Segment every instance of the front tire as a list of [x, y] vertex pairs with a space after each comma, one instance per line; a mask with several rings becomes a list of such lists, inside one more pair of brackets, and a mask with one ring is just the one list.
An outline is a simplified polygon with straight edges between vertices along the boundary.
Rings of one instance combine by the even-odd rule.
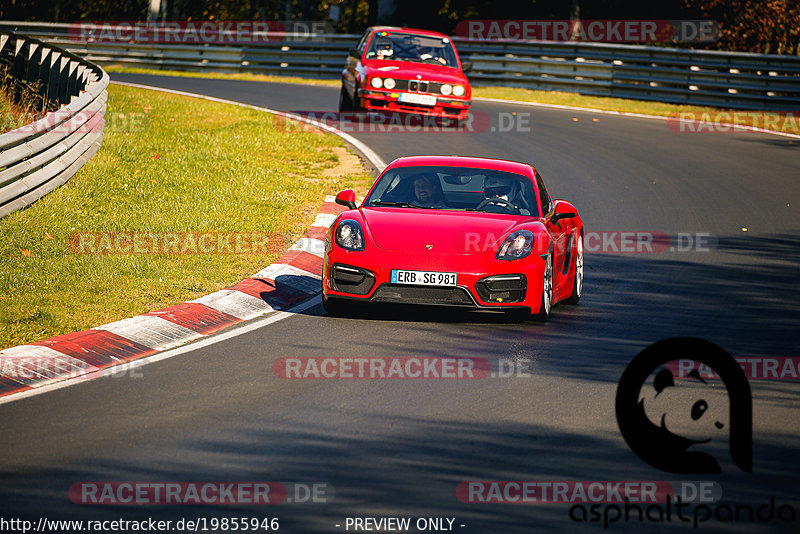
[[572, 292], [570, 296], [566, 300], [567, 303], [573, 304], [577, 304], [581, 298], [583, 285], [584, 273], [584, 262], [583, 239], [583, 235], [579, 233], [576, 245], [576, 253], [574, 269], [574, 276]]
[[325, 298], [323, 295], [323, 302], [322, 300], [323, 307], [327, 315], [334, 317], [350, 317], [354, 312], [354, 304], [344, 299], [332, 298]]
[[552, 247], [547, 256], [542, 284], [542, 294], [539, 312], [533, 315], [533, 318], [538, 321], [546, 321], [550, 316], [552, 307], [553, 293], [553, 253]]
[[366, 110], [360, 105], [359, 100], [357, 96], [357, 90], [356, 88], [356, 92], [351, 100], [352, 102], [352, 111], [357, 113], [358, 112], [362, 112]]
[[339, 112], [349, 112], [354, 111], [354, 105], [353, 100], [347, 92], [343, 84], [340, 90], [339, 101]]
[[529, 321], [532, 317], [530, 309], [521, 310], [517, 309], [505, 311], [505, 314], [509, 322], [514, 323], [525, 323]]

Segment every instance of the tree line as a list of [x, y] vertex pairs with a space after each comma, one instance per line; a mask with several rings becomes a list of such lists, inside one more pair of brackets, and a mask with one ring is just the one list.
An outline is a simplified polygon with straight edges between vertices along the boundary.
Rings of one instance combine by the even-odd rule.
[[[331, 21], [336, 31], [344, 33], [359, 33], [369, 25], [377, 23], [426, 28], [454, 35], [458, 22], [469, 19], [561, 20], [579, 17], [583, 19], [714, 20], [719, 22], [719, 39], [712, 43], [668, 43], [666, 45], [761, 53], [800, 55], [800, 0], [651, 0], [646, 2], [625, 0], [459, 0], [162, 0], [165, 6], [160, 17], [166, 20], [276, 20]], [[4, 0], [0, 5], [0, 20], [53, 22], [147, 20], [150, 0]]]

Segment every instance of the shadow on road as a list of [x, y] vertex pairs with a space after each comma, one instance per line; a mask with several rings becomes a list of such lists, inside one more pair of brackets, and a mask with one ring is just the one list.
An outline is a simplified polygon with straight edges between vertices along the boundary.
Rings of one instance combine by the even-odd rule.
[[[479, 480], [588, 481], [631, 480], [688, 480], [651, 469], [638, 460], [618, 437], [594, 437], [530, 425], [478, 423], [467, 420], [444, 423], [401, 417], [386, 419], [365, 409], [361, 414], [365, 429], [376, 425], [392, 428], [390, 433], [379, 438], [367, 432], [346, 435], [333, 423], [328, 428], [288, 429], [286, 425], [255, 422], [245, 426], [220, 429], [221, 435], [183, 444], [183, 449], [173, 457], [155, 457], [147, 464], [134, 464], [124, 460], [99, 462], [79, 470], [66, 466], [21, 473], [10, 471], [0, 473], [0, 505], [18, 517], [105, 519], [150, 517], [157, 519], [234, 516], [279, 518], [289, 532], [335, 532], [346, 516], [376, 516], [453, 517], [469, 527], [463, 532], [499, 532], [575, 530], [588, 527], [569, 520], [567, 504], [471, 504], [458, 501], [455, 491], [460, 482]], [[164, 505], [140, 506], [79, 506], [68, 501], [67, 489], [77, 481], [244, 481], [323, 482], [333, 487], [330, 503], [264, 506]], [[796, 451], [767, 443], [765, 456], [771, 459], [753, 475], [734, 473], [712, 478], [722, 486], [724, 498], [739, 502], [763, 504], [772, 496], [787, 501], [796, 492], [795, 481], [784, 475], [786, 462], [798, 456]], [[703, 527], [714, 532], [730, 532], [729, 524], [712, 521]], [[635, 521], [626, 526], [617, 525], [614, 530], [641, 531], [642, 525]], [[200, 463], [189, 462], [188, 457], [205, 459]], [[767, 531], [776, 531], [774, 523]]]

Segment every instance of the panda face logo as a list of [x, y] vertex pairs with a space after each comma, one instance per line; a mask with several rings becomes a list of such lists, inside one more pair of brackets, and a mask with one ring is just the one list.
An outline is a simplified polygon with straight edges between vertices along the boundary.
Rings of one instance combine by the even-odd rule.
[[727, 439], [729, 415], [729, 402], [727, 392], [721, 384], [707, 383], [696, 370], [692, 370], [685, 380], [676, 381], [671, 370], [664, 368], [657, 373], [651, 384], [646, 382], [640, 392], [640, 402], [649, 421], [667, 432], [687, 439], [698, 445], [713, 442], [720, 442]]
[[[707, 451], [718, 450], [720, 445], [728, 443], [731, 459], [741, 469], [749, 473], [752, 469], [752, 400], [748, 381], [738, 363], [724, 350], [706, 341], [695, 338], [672, 338], [654, 344], [644, 350], [631, 361], [620, 379], [616, 399], [616, 414], [622, 436], [633, 451], [643, 460], [661, 470], [674, 473], [721, 473], [720, 463]], [[719, 375], [723, 383], [705, 381], [696, 371], [690, 372], [685, 380], [676, 380], [671, 370], [664, 365], [677, 359], [691, 359], [706, 365]]]

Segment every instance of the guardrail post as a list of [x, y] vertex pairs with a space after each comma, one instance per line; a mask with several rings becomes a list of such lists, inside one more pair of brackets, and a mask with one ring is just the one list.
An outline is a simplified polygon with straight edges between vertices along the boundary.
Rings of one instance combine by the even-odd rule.
[[46, 103], [49, 99], [50, 90], [49, 92], [52, 55], [52, 50], [47, 47], [40, 47], [39, 70], [39, 82], [40, 80], [39, 94]]
[[12, 75], [17, 79], [25, 79], [27, 61], [22, 49], [25, 47], [25, 41], [15, 37], [13, 47], [13, 62]]
[[39, 61], [41, 57], [41, 47], [35, 43], [30, 43], [27, 45], [26, 62], [27, 67], [26, 72], [25, 82], [32, 84], [38, 80], [39, 74]]
[[[27, 80], [27, 46], [24, 40], [17, 38], [14, 43], [11, 74], [15, 80]], [[21, 87], [19, 83], [14, 83], [12, 89], [12, 98], [18, 100], [22, 95]]]
[[49, 71], [47, 86], [48, 102], [60, 102], [59, 95], [60, 69], [61, 52], [57, 50], [51, 50], [48, 65], [48, 73]]
[[65, 104], [69, 102], [69, 67], [70, 59], [67, 57], [62, 55], [60, 59], [58, 69], [59, 69], [58, 90], [58, 102], [61, 104]]
[[68, 70], [69, 68], [68, 81], [68, 95], [67, 102], [70, 102], [74, 96], [78, 94], [78, 72], [77, 74], [78, 63], [74, 61], [70, 60]]

